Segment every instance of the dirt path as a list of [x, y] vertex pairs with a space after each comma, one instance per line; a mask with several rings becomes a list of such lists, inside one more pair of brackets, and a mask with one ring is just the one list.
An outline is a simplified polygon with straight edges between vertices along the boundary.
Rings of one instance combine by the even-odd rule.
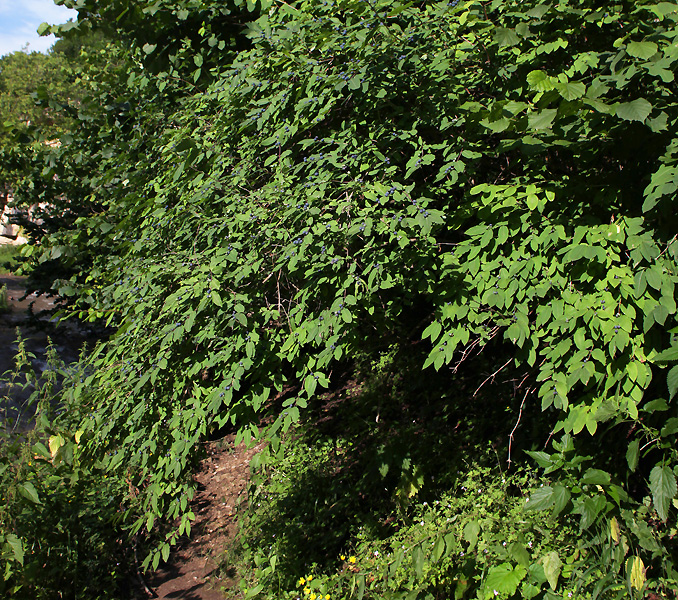
[[196, 477], [200, 487], [192, 505], [196, 518], [192, 527], [191, 538], [173, 552], [169, 563], [147, 578], [147, 583], [158, 599], [207, 600], [223, 600], [224, 595], [218, 590], [235, 586], [235, 581], [220, 579], [215, 570], [218, 559], [225, 551], [237, 532], [235, 519], [238, 506], [245, 503], [250, 461], [256, 452], [260, 450], [259, 446], [248, 450], [243, 446], [233, 447], [233, 436], [211, 443], [208, 449], [208, 456]]

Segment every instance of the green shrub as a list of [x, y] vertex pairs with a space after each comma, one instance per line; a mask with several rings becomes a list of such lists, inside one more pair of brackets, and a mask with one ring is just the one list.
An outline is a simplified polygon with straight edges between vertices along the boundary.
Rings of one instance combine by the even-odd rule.
[[[3, 597], [52, 600], [58, 598], [115, 599], [129, 593], [130, 570], [133, 565], [131, 554], [122, 543], [125, 537], [122, 530], [123, 514], [120, 503], [124, 492], [119, 481], [111, 480], [105, 473], [84, 467], [77, 458], [77, 449], [82, 432], [76, 429], [77, 417], [70, 406], [56, 400], [56, 392], [63, 379], [66, 366], [58, 358], [53, 347], [48, 348], [48, 369], [39, 376], [33, 371], [31, 355], [20, 338], [16, 371], [5, 375], [1, 381], [3, 413], [0, 434], [0, 549], [1, 592]], [[19, 407], [9, 411], [10, 405]]]
[[[116, 27], [131, 47], [116, 54], [124, 64], [102, 68], [101, 84], [80, 114], [83, 127], [26, 179], [23, 198], [52, 195], [64, 219], [30, 250], [33, 264], [88, 317], [118, 328], [92, 357], [83, 383], [67, 390], [82, 409], [84, 438], [77, 457], [140, 490], [128, 503], [134, 533], [161, 523], [173, 525], [147, 564], [157, 565], [180, 535], [190, 532], [193, 471], [205, 437], [224, 427], [236, 427], [239, 440], [265, 435], [274, 459], [285, 435], [359, 355], [373, 362], [395, 345], [417, 366], [424, 398], [434, 395], [429, 382], [447, 378], [447, 386], [467, 392], [448, 396], [442, 415], [473, 410], [479, 393], [508, 427], [502, 458], [515, 467], [521, 444], [552, 480], [529, 503], [567, 522], [578, 520], [582, 543], [616, 555], [598, 579], [626, 577], [629, 595], [676, 578], [675, 553], [677, 447], [676, 291], [678, 252], [676, 217], [676, 7], [673, 3], [490, 1], [404, 3], [385, 0], [280, 3], [140, 2], [133, 11], [118, 1], [82, 0], [79, 27]], [[404, 499], [421, 474], [402, 457]], [[600, 537], [624, 526], [626, 545]], [[507, 389], [491, 398], [486, 384], [500, 379]], [[555, 573], [560, 556], [554, 547], [548, 567]], [[143, 44], [151, 17], [159, 29]], [[552, 438], [565, 446], [547, 453]], [[553, 573], [553, 594], [564, 591]], [[653, 565], [648, 584], [643, 566]]]

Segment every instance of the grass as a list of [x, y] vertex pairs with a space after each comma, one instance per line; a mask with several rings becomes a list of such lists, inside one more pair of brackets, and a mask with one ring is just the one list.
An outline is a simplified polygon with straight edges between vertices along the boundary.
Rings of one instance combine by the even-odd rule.
[[0, 245], [0, 275], [10, 274], [15, 272], [19, 265], [19, 261], [17, 260], [20, 256], [22, 247], [10, 244]]

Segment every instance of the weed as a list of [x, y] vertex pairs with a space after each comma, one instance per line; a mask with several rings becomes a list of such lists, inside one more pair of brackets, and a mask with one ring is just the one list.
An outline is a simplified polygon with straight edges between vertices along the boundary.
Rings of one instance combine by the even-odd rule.
[[18, 246], [10, 244], [0, 245], [0, 275], [4, 274], [13, 273], [15, 272], [19, 265], [19, 259], [21, 255], [21, 246]]

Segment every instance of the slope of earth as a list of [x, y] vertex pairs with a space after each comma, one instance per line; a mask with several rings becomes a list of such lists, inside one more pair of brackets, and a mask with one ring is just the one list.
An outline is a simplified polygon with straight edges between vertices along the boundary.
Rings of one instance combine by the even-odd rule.
[[219, 590], [233, 586], [236, 582], [219, 578], [216, 570], [217, 562], [237, 533], [236, 514], [238, 506], [246, 501], [246, 494], [249, 475], [249, 464], [255, 453], [261, 450], [261, 445], [248, 449], [244, 445], [233, 447], [233, 435], [219, 441], [210, 443], [207, 449], [208, 455], [196, 477], [199, 487], [192, 506], [196, 517], [192, 527], [191, 538], [179, 546], [172, 554], [169, 562], [147, 578], [147, 597], [166, 599], [199, 600], [223, 600], [223, 595]]

